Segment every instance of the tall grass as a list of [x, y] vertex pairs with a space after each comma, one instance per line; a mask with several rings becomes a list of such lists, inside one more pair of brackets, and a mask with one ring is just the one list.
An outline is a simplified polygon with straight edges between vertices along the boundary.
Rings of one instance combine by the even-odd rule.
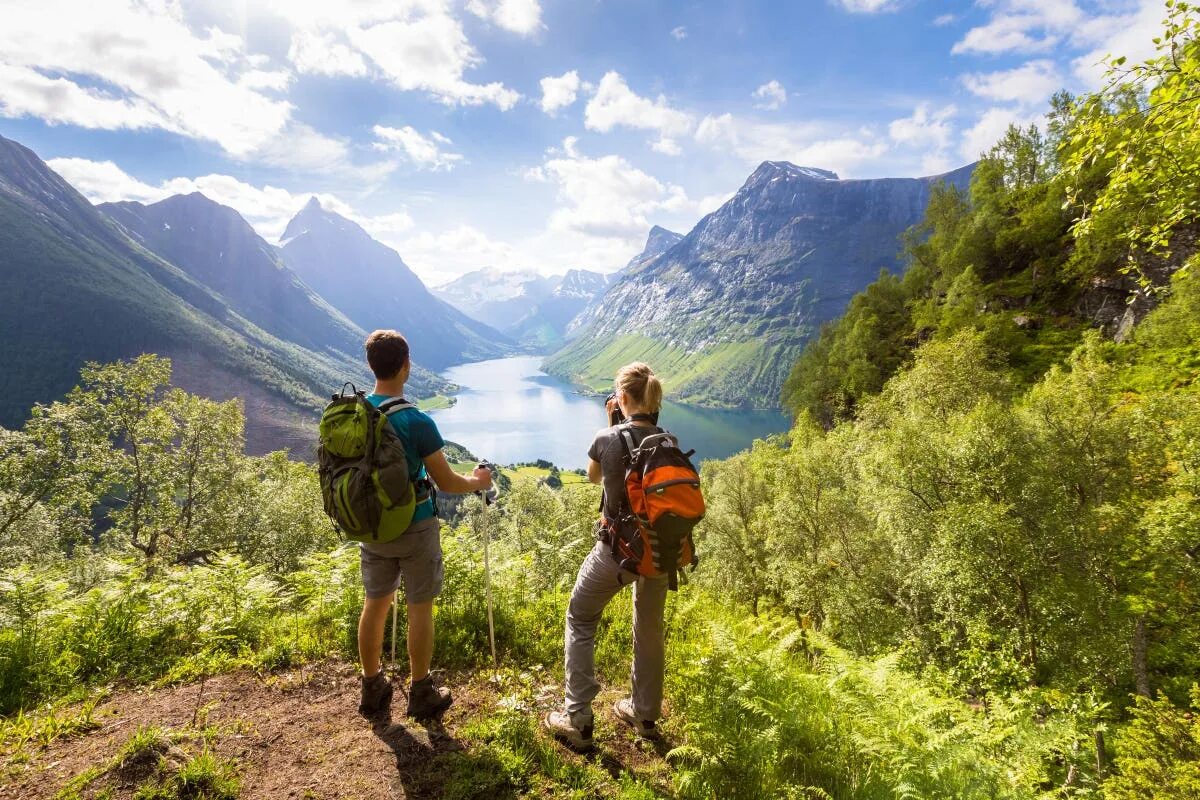
[[[856, 657], [784, 618], [745, 618], [734, 607], [693, 584], [670, 598], [668, 606], [668, 720], [664, 726], [675, 746], [669, 757], [677, 794], [683, 798], [1020, 798], [1084, 796], [1097, 782], [1078, 754], [1088, 752], [1076, 719], [1094, 719], [1094, 708], [1074, 715], [1046, 695], [1019, 695], [981, 708], [905, 671], [894, 657], [873, 660]], [[185, 680], [232, 667], [276, 668], [337, 653], [353, 659], [362, 588], [353, 547], [307, 557], [301, 569], [280, 578], [234, 557], [221, 557], [209, 566], [160, 571], [148, 580], [138, 564], [107, 560], [19, 568], [0, 575], [0, 713], [6, 714], [120, 680], [140, 683]], [[496, 516], [492, 574], [498, 647], [503, 667], [528, 670], [538, 665], [561, 677], [562, 629], [572, 571], [586, 546], [564, 522], [543, 536], [539, 557]], [[446, 586], [438, 605], [437, 663], [447, 667], [483, 667], [490, 663], [480, 533], [469, 524], [444, 534]], [[473, 736], [502, 767], [506, 783], [537, 791], [549, 781], [586, 794], [597, 776], [554, 759], [527, 708], [474, 723]], [[597, 637], [597, 663], [602, 681], [625, 684], [630, 656], [630, 599], [628, 591], [612, 602]], [[467, 757], [453, 781], [464, 792], [474, 782]], [[565, 546], [575, 557], [543, 558], [545, 551]], [[647, 795], [634, 781], [621, 791]]]
[[120, 680], [138, 683], [160, 680], [183, 680], [234, 666], [273, 667], [347, 650], [361, 605], [361, 586], [357, 580], [357, 557], [351, 550], [343, 549], [310, 558], [305, 569], [281, 579], [268, 576], [263, 568], [231, 556], [219, 557], [212, 565], [168, 570], [147, 580], [140, 563], [103, 559], [87, 564], [36, 567], [24, 566], [0, 575], [0, 715], [27, 708], [45, 699], [85, 693], [90, 686]]
[[[1052, 708], [1045, 697], [1026, 697], [993, 708], [974, 708], [900, 669], [894, 656], [875, 660], [858, 658], [784, 619], [736, 619], [711, 598], [698, 593], [685, 602], [676, 620], [670, 648], [669, 693], [684, 741], [667, 756], [675, 764], [678, 794], [684, 798], [754, 798], [769, 797], [881, 799], [902, 798], [1062, 798], [1084, 789], [1083, 766], [1071, 758], [1083, 736], [1072, 714]], [[1074, 786], [1062, 789], [1070, 773]]]

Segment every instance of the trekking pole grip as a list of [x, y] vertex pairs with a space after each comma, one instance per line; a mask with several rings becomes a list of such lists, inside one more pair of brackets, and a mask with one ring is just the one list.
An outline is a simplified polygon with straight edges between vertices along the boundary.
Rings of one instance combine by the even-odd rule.
[[499, 473], [497, 467], [492, 463], [486, 460], [482, 460], [477, 465], [477, 469], [482, 468], [490, 471], [492, 478], [492, 485], [490, 489], [486, 490], [479, 490], [474, 493], [481, 498], [486, 506], [494, 505], [498, 499], [499, 493], [499, 488], [498, 481]]

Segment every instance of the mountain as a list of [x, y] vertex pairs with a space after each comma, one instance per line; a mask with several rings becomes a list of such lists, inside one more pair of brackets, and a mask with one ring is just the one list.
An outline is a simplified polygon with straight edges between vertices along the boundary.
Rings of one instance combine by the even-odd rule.
[[[651, 262], [683, 239], [683, 235], [656, 225], [650, 229], [644, 249], [628, 262], [622, 270], [607, 278], [605, 290], [613, 286], [625, 275], [638, 270]], [[598, 293], [589, 304], [568, 323], [565, 330], [565, 338], [571, 339], [593, 322], [597, 314], [601, 312], [603, 293]]]
[[609, 281], [606, 275], [585, 270], [570, 270], [562, 276], [543, 276], [531, 271], [485, 270], [474, 271], [434, 290], [437, 295], [471, 317], [493, 326], [525, 347], [545, 351], [562, 345], [568, 323], [606, 291]]
[[367, 380], [361, 355], [331, 349], [311, 350], [272, 334], [240, 313], [236, 304], [135, 240], [126, 230], [96, 208], [26, 147], [0, 136], [0, 335], [4, 342], [4, 368], [0, 383], [0, 426], [17, 427], [27, 418], [32, 404], [56, 400], [78, 382], [79, 369], [86, 361], [111, 361], [153, 352], [173, 359], [173, 383], [188, 391], [216, 399], [243, 398], [247, 415], [247, 448], [254, 453], [287, 446], [306, 451], [312, 447], [312, 420], [324, 397], [346, 379]]
[[[939, 176], [911, 179], [840, 180], [834, 172], [779, 162], [763, 162], [732, 199], [700, 221], [689, 234], [657, 254], [636, 258], [600, 301], [583, 315], [577, 337], [547, 361], [546, 370], [593, 387], [608, 386], [617, 367], [636, 359], [648, 361], [661, 376], [670, 399], [704, 405], [765, 408], [778, 407], [781, 385], [804, 345], [821, 324], [839, 316], [853, 296], [885, 270], [902, 270], [900, 234], [922, 219], [934, 184], [944, 182], [966, 189], [972, 166]], [[659, 247], [670, 239], [659, 237]]]
[[558, 281], [553, 277], [544, 277], [531, 270], [509, 271], [485, 268], [469, 272], [448, 283], [433, 289], [434, 294], [472, 318], [503, 331], [520, 322], [541, 299], [550, 295]]
[[295, 273], [285, 267], [275, 248], [262, 239], [234, 209], [218, 204], [199, 193], [174, 196], [149, 206], [134, 202], [108, 203], [97, 206], [127, 229], [140, 244], [179, 267], [201, 283], [221, 294], [237, 312], [272, 334], [312, 349], [331, 349], [355, 354], [366, 337], [362, 330], [303, 283]]
[[[147, 206], [136, 202], [105, 203], [96, 207], [123, 226], [139, 244], [180, 268], [202, 284], [220, 294], [235, 311], [266, 332], [307, 349], [358, 362], [366, 333], [311, 289], [284, 264], [278, 250], [260, 237], [238, 212], [197, 192], [186, 195], [177, 195]], [[445, 381], [415, 362], [409, 385], [414, 397], [427, 397], [451, 390]]]
[[684, 238], [683, 235], [655, 225], [649, 233], [646, 244], [642, 252], [633, 258], [624, 268], [624, 272], [632, 272], [647, 264], [655, 258], [668, 250]]
[[359, 225], [321, 206], [315, 196], [288, 225], [280, 244], [283, 260], [304, 282], [363, 329], [395, 328], [405, 334], [412, 348], [415, 359], [436, 370], [469, 361], [500, 357], [511, 352], [515, 343], [493, 328], [473, 319], [432, 294], [396, 251], [370, 237]]

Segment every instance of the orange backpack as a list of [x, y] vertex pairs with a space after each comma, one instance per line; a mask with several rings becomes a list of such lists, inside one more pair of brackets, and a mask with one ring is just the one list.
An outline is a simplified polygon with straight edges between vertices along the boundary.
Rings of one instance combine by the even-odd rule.
[[648, 577], [668, 576], [669, 590], [677, 590], [679, 570], [689, 566], [694, 570], [698, 562], [692, 532], [704, 515], [705, 507], [698, 474], [690, 459], [694, 451], [683, 452], [675, 436], [659, 428], [636, 444], [628, 426], [623, 426], [619, 433], [626, 452], [625, 500], [620, 521], [604, 521], [613, 555], [623, 569]]

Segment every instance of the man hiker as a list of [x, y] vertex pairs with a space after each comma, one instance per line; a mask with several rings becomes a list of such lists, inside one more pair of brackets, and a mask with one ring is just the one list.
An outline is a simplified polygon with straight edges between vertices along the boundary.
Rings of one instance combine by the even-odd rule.
[[[444, 442], [434, 421], [416, 408], [405, 407], [388, 415], [392, 425], [404, 445], [411, 474], [418, 491], [418, 502], [409, 528], [398, 538], [387, 543], [360, 543], [360, 567], [366, 595], [357, 633], [362, 670], [360, 713], [368, 717], [389, 707], [393, 690], [380, 665], [386, 619], [396, 591], [403, 582], [408, 616], [407, 644], [411, 679], [407, 715], [422, 721], [435, 718], [453, 702], [448, 688], [434, 686], [430, 672], [434, 641], [433, 602], [442, 589], [443, 571], [440, 527], [429, 479], [443, 492], [461, 494], [488, 490], [492, 484], [491, 472], [478, 467], [469, 478], [453, 472], [443, 452]], [[379, 329], [370, 334], [365, 343], [367, 361], [376, 379], [374, 391], [366, 398], [375, 408], [392, 398], [401, 398], [412, 367], [408, 342], [399, 332]]]

